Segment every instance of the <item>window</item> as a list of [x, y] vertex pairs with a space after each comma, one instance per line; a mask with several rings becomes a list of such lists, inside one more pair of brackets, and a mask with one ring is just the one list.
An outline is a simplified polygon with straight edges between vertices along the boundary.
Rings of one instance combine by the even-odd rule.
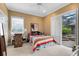
[[12, 23], [11, 22], [12, 26], [12, 32], [15, 33], [22, 33], [24, 30], [24, 21], [23, 17], [19, 17], [13, 16], [11, 17]]

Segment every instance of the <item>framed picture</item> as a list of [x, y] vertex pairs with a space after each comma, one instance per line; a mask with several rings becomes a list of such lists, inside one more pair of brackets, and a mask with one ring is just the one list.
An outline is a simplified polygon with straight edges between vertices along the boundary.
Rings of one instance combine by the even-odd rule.
[[39, 29], [39, 25], [35, 23], [31, 23], [31, 31], [38, 31]]

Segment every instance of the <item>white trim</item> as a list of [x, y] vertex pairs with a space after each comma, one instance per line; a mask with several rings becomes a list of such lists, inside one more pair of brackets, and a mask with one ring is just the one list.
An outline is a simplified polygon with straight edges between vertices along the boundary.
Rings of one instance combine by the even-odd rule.
[[3, 36], [4, 35], [2, 25], [1, 21], [0, 23], [0, 36]]
[[5, 34], [4, 33], [5, 37], [6, 45], [8, 45], [8, 34], [9, 36], [8, 29], [8, 15], [6, 15], [0, 8], [0, 11], [7, 23], [7, 30]]
[[76, 23], [77, 26], [76, 26], [77, 38], [76, 43], [78, 46], [79, 42], [79, 36], [78, 38], [79, 34], [79, 31], [78, 33], [79, 29], [78, 26], [79, 28], [79, 9], [77, 7], [76, 13], [77, 17], [76, 21], [77, 25]]

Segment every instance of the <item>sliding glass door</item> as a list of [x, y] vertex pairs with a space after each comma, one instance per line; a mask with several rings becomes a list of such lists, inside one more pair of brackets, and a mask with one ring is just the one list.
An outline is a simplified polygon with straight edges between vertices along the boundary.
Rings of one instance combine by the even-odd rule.
[[78, 11], [76, 10], [73, 10], [66, 12], [61, 16], [62, 20], [62, 45], [72, 48], [74, 48], [77, 44], [77, 38], [78, 40], [77, 35], [77, 20], [78, 14], [77, 16]]
[[71, 48], [72, 48], [73, 51], [75, 51], [77, 46], [79, 45], [78, 38], [79, 40], [79, 35], [78, 37], [79, 31], [79, 22], [78, 24], [79, 20], [79, 11], [78, 13], [79, 10], [77, 9], [73, 10], [71, 10], [63, 13], [56, 16], [51, 17], [51, 25], [50, 23], [51, 27], [51, 36], [53, 36], [57, 42], [61, 45]]

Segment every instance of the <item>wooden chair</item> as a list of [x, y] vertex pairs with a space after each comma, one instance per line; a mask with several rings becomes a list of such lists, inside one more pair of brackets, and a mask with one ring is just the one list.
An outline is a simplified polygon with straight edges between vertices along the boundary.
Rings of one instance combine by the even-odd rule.
[[23, 41], [22, 34], [15, 34], [14, 37], [14, 48], [18, 47], [22, 47], [23, 43]]

